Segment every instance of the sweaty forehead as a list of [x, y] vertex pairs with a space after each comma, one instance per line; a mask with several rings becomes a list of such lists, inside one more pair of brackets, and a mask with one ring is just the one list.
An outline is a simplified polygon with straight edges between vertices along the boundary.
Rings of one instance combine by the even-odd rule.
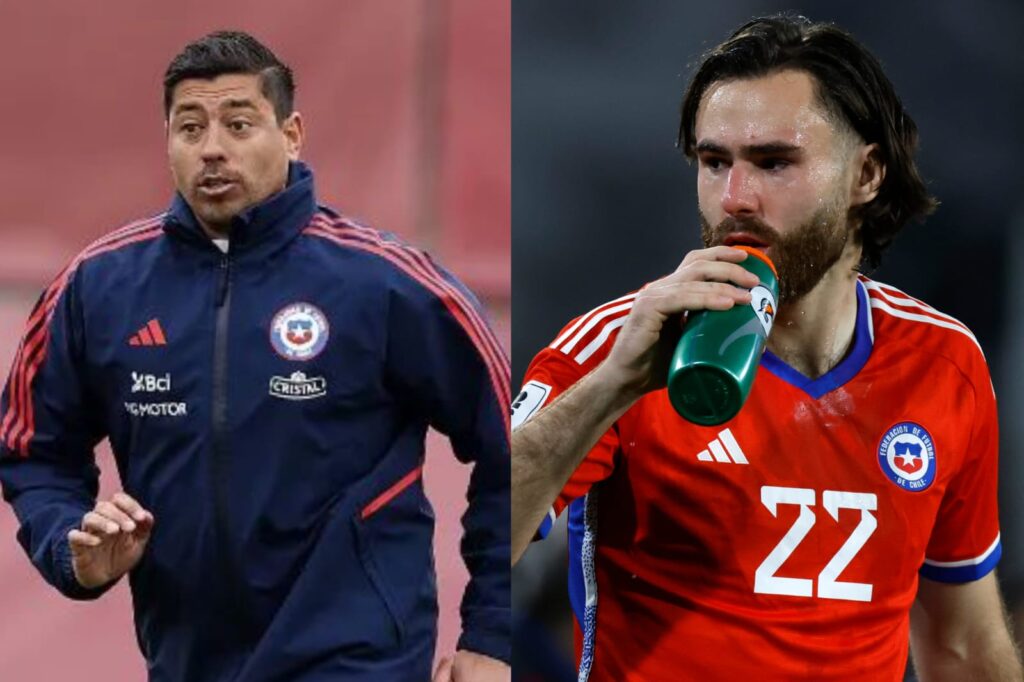
[[698, 141], [711, 140], [724, 145], [747, 145], [770, 141], [786, 142], [801, 146], [811, 146], [818, 141], [826, 142], [831, 138], [832, 128], [817, 98], [813, 78], [804, 72], [788, 70], [758, 78], [721, 81], [711, 85], [703, 95], [696, 117], [695, 132]]
[[258, 76], [251, 74], [225, 74], [212, 79], [185, 79], [176, 85], [173, 93], [172, 110], [183, 104], [197, 104], [205, 108], [215, 108], [228, 101], [248, 100], [261, 107], [265, 100], [260, 89]]

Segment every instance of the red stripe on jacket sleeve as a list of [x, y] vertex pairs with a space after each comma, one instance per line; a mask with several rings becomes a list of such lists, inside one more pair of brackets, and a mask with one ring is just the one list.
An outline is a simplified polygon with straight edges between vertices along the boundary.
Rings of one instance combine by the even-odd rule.
[[122, 248], [127, 245], [154, 238], [161, 234], [163, 217], [159, 216], [154, 218], [127, 226], [96, 241], [75, 258], [58, 276], [48, 288], [26, 325], [26, 334], [18, 350], [8, 383], [8, 409], [0, 426], [0, 439], [12, 450], [24, 456], [28, 456], [28, 444], [35, 432], [35, 418], [32, 400], [32, 384], [39, 368], [45, 360], [51, 322], [56, 306], [74, 273], [83, 262], [101, 254]]
[[474, 307], [459, 289], [451, 284], [435, 269], [428, 269], [411, 254], [414, 250], [381, 239], [367, 228], [340, 227], [327, 224], [326, 219], [319, 218], [305, 231], [328, 239], [340, 245], [374, 253], [388, 260], [439, 298], [463, 329], [484, 361], [500, 411], [504, 416], [507, 437], [510, 425], [510, 414], [507, 406], [511, 403], [510, 372], [507, 359], [493, 335]]

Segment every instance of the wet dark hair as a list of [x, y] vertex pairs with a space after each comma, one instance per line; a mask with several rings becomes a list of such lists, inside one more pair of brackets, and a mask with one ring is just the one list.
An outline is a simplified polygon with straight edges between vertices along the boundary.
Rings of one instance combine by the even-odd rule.
[[170, 63], [164, 75], [164, 108], [165, 118], [169, 116], [175, 85], [186, 79], [212, 79], [223, 74], [254, 74], [260, 77], [261, 92], [273, 105], [277, 122], [282, 123], [293, 111], [295, 86], [291, 70], [275, 56], [273, 52], [249, 34], [237, 31], [217, 31], [188, 44]]
[[862, 263], [873, 269], [880, 263], [882, 254], [902, 227], [910, 220], [921, 220], [933, 211], [939, 203], [928, 192], [913, 159], [919, 138], [916, 125], [904, 108], [877, 59], [846, 32], [830, 24], [813, 22], [805, 17], [779, 15], [754, 19], [742, 26], [728, 39], [704, 55], [683, 98], [678, 139], [678, 145], [689, 159], [695, 159], [695, 125], [697, 112], [703, 95], [712, 84], [725, 80], [760, 78], [787, 69], [803, 71], [813, 77], [819, 101], [838, 130], [850, 129], [868, 144], [877, 143], [886, 172], [878, 194], [871, 202], [859, 207], [860, 236], [863, 247]]

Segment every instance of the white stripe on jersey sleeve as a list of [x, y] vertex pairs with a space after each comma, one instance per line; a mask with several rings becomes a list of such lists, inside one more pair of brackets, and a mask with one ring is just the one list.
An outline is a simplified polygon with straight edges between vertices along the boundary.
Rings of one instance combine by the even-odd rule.
[[884, 301], [877, 298], [871, 298], [871, 307], [879, 309], [895, 317], [903, 319], [931, 324], [936, 326], [953, 330], [965, 335], [976, 345], [984, 357], [984, 354], [979, 343], [973, 334], [965, 327], [959, 323], [950, 322], [925, 315], [911, 313], [893, 308]]
[[630, 310], [634, 303], [631, 301], [619, 305], [608, 308], [593, 316], [579, 331], [573, 338], [560, 348], [562, 352], [568, 355], [579, 342], [595, 327], [604, 319], [621, 312]]
[[602, 304], [598, 306], [579, 318], [572, 326], [550, 344], [549, 348], [555, 349], [576, 332], [577, 329], [586, 322], [591, 315], [608, 305], [634, 299], [637, 294], [633, 293]]
[[606, 324], [599, 335], [592, 340], [575, 358], [576, 362], [581, 365], [585, 363], [607, 340], [613, 331], [621, 327], [625, 324], [627, 317], [623, 316]]
[[872, 281], [863, 282], [868, 289], [876, 292], [880, 295], [889, 303], [902, 307], [913, 307], [962, 326], [967, 330], [967, 326], [952, 316], [937, 310], [928, 305], [913, 298], [898, 289]]
[[925, 558], [924, 564], [939, 568], [954, 568], [966, 566], [973, 566], [983, 563], [992, 553], [999, 546], [1001, 533], [998, 533], [995, 540], [987, 550], [977, 557], [970, 559], [948, 562], [943, 562], [935, 561]]

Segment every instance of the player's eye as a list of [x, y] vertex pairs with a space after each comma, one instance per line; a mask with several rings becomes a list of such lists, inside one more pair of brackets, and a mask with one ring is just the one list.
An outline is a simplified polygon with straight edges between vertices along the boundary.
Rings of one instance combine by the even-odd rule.
[[179, 131], [187, 135], [192, 136], [196, 135], [200, 131], [202, 127], [198, 123], [192, 122], [187, 122], [179, 125]]
[[244, 132], [249, 129], [252, 125], [249, 121], [238, 119], [232, 121], [228, 123], [228, 128], [232, 131], [238, 133]]
[[759, 161], [757, 165], [760, 168], [770, 171], [780, 171], [790, 166], [792, 162], [787, 159], [776, 157], [769, 157]]
[[717, 172], [727, 167], [727, 162], [722, 157], [706, 156], [705, 157], [701, 157], [700, 162], [703, 167], [713, 172]]

